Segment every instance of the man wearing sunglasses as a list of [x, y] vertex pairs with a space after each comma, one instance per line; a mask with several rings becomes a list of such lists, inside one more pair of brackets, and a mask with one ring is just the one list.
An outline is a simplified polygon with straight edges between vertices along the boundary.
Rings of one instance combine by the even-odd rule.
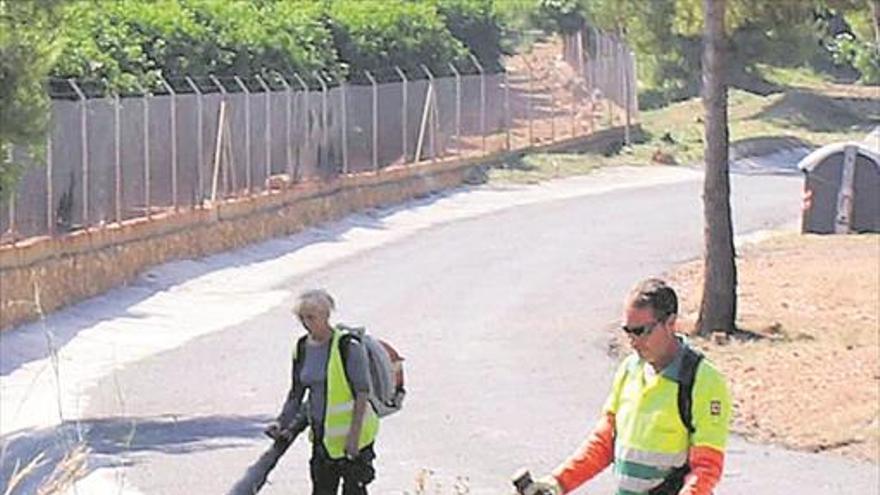
[[723, 375], [674, 332], [679, 303], [675, 291], [660, 279], [643, 280], [633, 288], [626, 300], [622, 330], [626, 333], [635, 352], [621, 363], [599, 422], [583, 444], [550, 475], [536, 481], [528, 492], [535, 494], [560, 494], [572, 491], [613, 463], [618, 495], [710, 495], [721, 477], [731, 412], [731, 401]]

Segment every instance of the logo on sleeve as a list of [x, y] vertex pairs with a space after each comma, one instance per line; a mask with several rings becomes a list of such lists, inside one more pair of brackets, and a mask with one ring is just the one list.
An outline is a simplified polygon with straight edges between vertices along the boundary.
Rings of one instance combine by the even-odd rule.
[[710, 412], [712, 416], [720, 416], [721, 412], [721, 401], [719, 400], [712, 400], [710, 403]]

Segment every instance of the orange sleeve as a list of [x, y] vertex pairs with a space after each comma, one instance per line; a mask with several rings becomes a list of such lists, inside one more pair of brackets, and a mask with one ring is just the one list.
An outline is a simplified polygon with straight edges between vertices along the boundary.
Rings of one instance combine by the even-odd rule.
[[689, 455], [690, 473], [686, 476], [684, 486], [678, 495], [711, 495], [713, 489], [720, 480], [723, 468], [724, 456], [723, 452], [713, 448], [705, 446], [695, 446], [690, 449]]
[[554, 470], [553, 475], [559, 483], [564, 493], [568, 493], [595, 476], [612, 463], [614, 454], [614, 443], [613, 436], [614, 414], [609, 412], [601, 418], [588, 437], [572, 456]]

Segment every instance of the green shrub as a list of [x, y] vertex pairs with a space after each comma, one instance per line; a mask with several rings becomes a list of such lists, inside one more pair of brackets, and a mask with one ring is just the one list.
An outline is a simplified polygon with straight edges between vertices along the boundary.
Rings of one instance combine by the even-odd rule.
[[880, 85], [880, 47], [870, 41], [863, 41], [847, 33], [836, 36], [830, 44], [829, 48], [836, 63], [843, 65], [850, 65], [858, 71], [860, 75], [859, 81], [864, 84], [871, 85]]
[[245, 76], [294, 71], [308, 72], [320, 68], [332, 73], [339, 72], [329, 30], [323, 25], [321, 5], [314, 2], [265, 2], [261, 6], [245, 0], [162, 0], [154, 2], [135, 0], [77, 1], [70, 6], [75, 21], [67, 28], [65, 46], [53, 70], [55, 77], [103, 81], [108, 89], [136, 92], [140, 85], [152, 88], [157, 87], [159, 77], [203, 76], [208, 74]]
[[435, 0], [436, 8], [450, 33], [463, 44], [475, 56], [486, 71], [495, 72], [501, 70], [501, 57], [507, 52], [503, 46], [504, 30], [501, 18], [495, 8], [496, 2], [492, 0]]
[[364, 71], [368, 70], [381, 79], [397, 79], [392, 67], [398, 66], [406, 72], [413, 74], [424, 74], [419, 64], [424, 64], [436, 74], [449, 74], [448, 62], [464, 63], [467, 57], [467, 51], [461, 42], [452, 36], [434, 6], [425, 2], [412, 2], [381, 0], [338, 0], [331, 3], [329, 11], [329, 24], [340, 59], [347, 69], [351, 79], [364, 81]]

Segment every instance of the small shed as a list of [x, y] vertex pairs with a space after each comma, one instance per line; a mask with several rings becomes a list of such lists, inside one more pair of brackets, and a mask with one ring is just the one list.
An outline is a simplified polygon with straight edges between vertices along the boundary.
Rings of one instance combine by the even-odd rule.
[[798, 166], [805, 174], [805, 179], [802, 232], [823, 234], [861, 232], [880, 232], [880, 150], [875, 150], [876, 144], [866, 140], [865, 142], [837, 143], [821, 147], [802, 159]]

